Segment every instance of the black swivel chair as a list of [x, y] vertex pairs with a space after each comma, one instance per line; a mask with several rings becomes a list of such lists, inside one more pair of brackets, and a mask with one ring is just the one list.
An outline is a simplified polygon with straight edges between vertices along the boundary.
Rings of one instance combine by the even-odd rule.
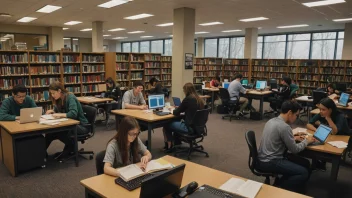
[[233, 117], [237, 119], [241, 119], [239, 117], [235, 115], [236, 111], [240, 110], [239, 97], [235, 97], [238, 99], [234, 100], [231, 100], [228, 90], [224, 88], [219, 88], [219, 92], [223, 107], [228, 110], [228, 115], [222, 116], [222, 119], [229, 118], [230, 118], [230, 122], [231, 121]]
[[96, 166], [97, 175], [105, 174], [104, 173], [104, 163], [103, 161], [105, 156], [106, 150], [99, 152], [96, 156], [95, 160]]
[[256, 140], [254, 131], [247, 131], [245, 135], [246, 141], [250, 151], [248, 165], [252, 173], [256, 175], [257, 176], [262, 176], [266, 178], [264, 183], [270, 185], [270, 177], [274, 177], [275, 179], [274, 185], [277, 181], [278, 177], [278, 175], [273, 173], [265, 172], [258, 170], [257, 166], [258, 162], [258, 154]]
[[270, 79], [269, 82], [271, 84], [269, 84], [272, 90], [273, 89], [278, 89], [278, 86], [277, 79]]
[[188, 152], [187, 159], [190, 160], [190, 156], [192, 152], [198, 152], [202, 153], [206, 155], [206, 157], [210, 157], [208, 153], [204, 151], [203, 145], [199, 145], [199, 143], [203, 141], [204, 137], [207, 136], [207, 129], [206, 125], [210, 111], [209, 107], [208, 109], [198, 110], [194, 116], [191, 122], [193, 126], [188, 126], [189, 133], [184, 133], [176, 131], [173, 131], [180, 141], [190, 144], [188, 148], [176, 150], [174, 154], [175, 156], [181, 153]]

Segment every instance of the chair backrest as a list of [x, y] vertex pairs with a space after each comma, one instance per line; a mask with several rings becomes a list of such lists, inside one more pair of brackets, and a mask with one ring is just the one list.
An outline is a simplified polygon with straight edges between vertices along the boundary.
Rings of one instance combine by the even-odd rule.
[[298, 89], [299, 91], [299, 86], [295, 84], [291, 84], [290, 87], [290, 92], [291, 90], [290, 95], [290, 99], [295, 98], [297, 94]]
[[198, 94], [201, 94], [202, 92], [202, 84], [194, 84], [195, 89]]
[[250, 152], [249, 157], [248, 165], [251, 171], [256, 175], [257, 175], [257, 171], [256, 173], [255, 169], [258, 159], [258, 154], [256, 142], [255, 133], [254, 131], [247, 131], [245, 135], [246, 141]]
[[207, 109], [197, 110], [192, 120], [192, 126], [190, 126], [194, 133], [198, 135], [205, 136], [207, 135], [207, 131], [206, 124], [208, 120], [209, 112], [210, 114], [210, 110], [209, 108], [205, 108]]
[[95, 129], [95, 124], [97, 112], [97, 108], [90, 106], [86, 105], [82, 105], [82, 107], [84, 114], [87, 119], [89, 124], [90, 124], [90, 133], [93, 133], [94, 135]]
[[223, 88], [219, 88], [219, 95], [221, 99], [222, 103], [227, 104], [230, 99], [230, 97], [228, 89]]
[[96, 165], [97, 176], [98, 175], [104, 174], [104, 162], [103, 162], [105, 155], [106, 151], [105, 150], [100, 152], [96, 155], [95, 161]]
[[313, 95], [312, 93], [313, 99], [313, 104], [314, 106], [318, 104], [320, 101], [328, 96], [326, 92], [324, 92], [313, 90]]

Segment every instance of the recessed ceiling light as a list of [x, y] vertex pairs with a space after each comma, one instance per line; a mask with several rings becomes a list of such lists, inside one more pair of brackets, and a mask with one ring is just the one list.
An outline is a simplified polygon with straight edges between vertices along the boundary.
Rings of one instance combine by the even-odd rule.
[[352, 18], [345, 18], [343, 19], [335, 19], [332, 21], [337, 22], [350, 21], [352, 21]]
[[206, 34], [210, 32], [208, 32], [195, 32], [195, 34]]
[[17, 21], [17, 22], [21, 22], [25, 23], [30, 22], [37, 19], [38, 18], [30, 17], [24, 17], [18, 20]]
[[256, 17], [254, 18], [241, 19], [238, 21], [246, 22], [259, 21], [264, 20], [268, 20], [268, 18], [264, 17]]
[[150, 38], [154, 36], [152, 36], [142, 36], [139, 38]]
[[205, 26], [217, 25], [224, 24], [221, 22], [209, 22], [207, 23], [200, 24], [198, 25]]
[[62, 8], [62, 7], [59, 6], [47, 5], [36, 11], [37, 12], [46, 13], [50, 13]]
[[68, 25], [76, 25], [81, 23], [83, 22], [77, 21], [70, 21], [63, 24]]
[[132, 0], [111, 0], [107, 2], [102, 4], [98, 5], [98, 7], [106, 8], [110, 8], [123, 4], [127, 3], [131, 1], [134, 1]]
[[172, 26], [174, 24], [172, 23], [166, 23], [162, 24], [155, 25], [161, 27]]
[[336, 4], [341, 3], [345, 3], [345, 0], [325, 0], [321, 1], [317, 1], [305, 3], [301, 3], [304, 5], [308, 7], [313, 7], [322, 6]]
[[124, 19], [133, 20], [142, 19], [140, 18], [145, 18], [150, 17], [155, 15], [149, 14], [144, 13], [142, 14], [137, 15], [126, 17], [124, 17]]
[[129, 34], [133, 34], [144, 33], [146, 31], [131, 31], [133, 32], [128, 32]]
[[63, 38], [63, 40], [70, 40], [72, 38]]
[[123, 28], [114, 28], [116, 29], [112, 29], [108, 30], [108, 31], [112, 32], [126, 30]]
[[110, 35], [103, 35], [103, 37], [108, 37], [112, 35]]
[[298, 24], [300, 25], [296, 25], [282, 26], [281, 26], [276, 27], [282, 29], [287, 28], [293, 28], [302, 27], [306, 27], [310, 25], [304, 24]]
[[70, 28], [63, 28], [63, 30], [68, 30]]
[[86, 28], [81, 30], [79, 31], [92, 31], [92, 28]]
[[78, 41], [80, 39], [76, 38], [71, 39], [74, 41]]
[[225, 30], [221, 32], [227, 33], [232, 32], [239, 32], [243, 30]]
[[7, 13], [0, 13], [0, 16], [3, 17], [11, 17], [13, 16]]
[[129, 38], [127, 37], [114, 37], [116, 38], [111, 38], [117, 40]]

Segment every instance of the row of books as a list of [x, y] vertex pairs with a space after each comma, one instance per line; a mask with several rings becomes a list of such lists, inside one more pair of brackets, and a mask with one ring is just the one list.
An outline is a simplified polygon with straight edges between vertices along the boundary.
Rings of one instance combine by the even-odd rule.
[[306, 81], [299, 81], [299, 87], [306, 88], [315, 88], [319, 87], [319, 83], [318, 82]]
[[105, 67], [102, 63], [102, 65], [83, 65], [83, 72], [105, 72]]
[[64, 83], [67, 84], [74, 84], [81, 83], [80, 76], [65, 76], [64, 79]]
[[144, 61], [144, 54], [131, 54], [130, 56], [130, 60], [133, 61]]
[[170, 63], [162, 63], [161, 66], [163, 68], [172, 68], [172, 63], [168, 62]]
[[98, 84], [95, 84], [91, 85], [83, 85], [83, 88], [82, 86], [83, 93], [97, 92], [101, 91], [99, 90], [99, 86]]
[[215, 64], [213, 65], [218, 64], [222, 64], [222, 59], [215, 58], [211, 58], [208, 60], [208, 64], [211, 65], [212, 65]]
[[78, 55], [63, 55], [62, 57], [62, 61], [65, 62], [75, 62], [79, 63], [80, 61], [80, 56]]
[[160, 61], [161, 59], [161, 55], [147, 54], [145, 56], [145, 60], [148, 61]]
[[143, 64], [141, 63], [133, 63], [135, 64], [131, 64], [131, 70], [138, 69], [143, 69]]
[[104, 62], [104, 55], [83, 55], [82, 60], [84, 62]]
[[33, 63], [59, 63], [60, 61], [60, 55], [58, 54], [47, 54], [43, 55], [31, 54], [30, 57], [30, 62]]
[[28, 63], [28, 54], [26, 53], [24, 54], [4, 54], [0, 55], [0, 63]]
[[124, 87], [128, 87], [129, 83], [127, 82], [119, 82], [120, 88]]
[[286, 68], [284, 67], [270, 67], [270, 71], [273, 72], [286, 72]]
[[301, 73], [311, 73], [318, 74], [319, 72], [319, 68], [304, 67], [299, 67], [299, 68], [298, 72]]
[[167, 86], [172, 86], [171, 81], [163, 81], [162, 84], [162, 86], [166, 87]]
[[145, 70], [145, 74], [147, 75], [151, 75], [152, 74], [156, 75], [160, 74], [160, 70], [156, 70], [148, 69], [150, 70]]
[[269, 70], [270, 72], [269, 67], [261, 66], [253, 66], [253, 71], [254, 71], [269, 72]]
[[263, 78], [267, 78], [268, 75], [266, 73], [260, 72], [252, 72], [252, 77]]
[[303, 74], [301, 74], [297, 77], [300, 78], [297, 80], [309, 80], [318, 81], [319, 79], [318, 75]]
[[129, 63], [116, 63], [116, 71], [123, 70], [129, 70]]
[[310, 60], [311, 61], [300, 61], [300, 66], [307, 66], [314, 67], [318, 66], [318, 61], [314, 61]]
[[148, 82], [149, 82], [150, 79], [154, 77], [157, 78], [159, 78], [159, 74], [158, 76], [145, 76], [145, 81]]
[[248, 65], [248, 60], [240, 60], [232, 59], [234, 60], [229, 59], [227, 60], [225, 60], [224, 65]]
[[31, 94], [31, 98], [32, 97], [34, 101], [49, 101], [50, 97], [49, 99], [49, 91], [45, 91], [41, 92], [36, 92]]
[[0, 89], [12, 89], [12, 87], [18, 84], [24, 84], [25, 86], [29, 86], [29, 78], [27, 78], [23, 77], [23, 78], [4, 79], [0, 79]]
[[341, 82], [345, 79], [343, 78], [345, 77], [341, 76], [325, 75], [321, 75], [320, 78], [321, 81], [327, 81], [329, 80], [331, 82]]
[[271, 61], [270, 65], [277, 66], [287, 66], [289, 64], [288, 61], [289, 60], [271, 60]]
[[80, 93], [81, 91], [81, 87], [79, 86], [68, 86], [66, 87], [65, 87], [67, 91], [71, 92], [72, 93]]
[[47, 110], [52, 110], [54, 108], [52, 104], [38, 104], [38, 106], [41, 106], [43, 110], [43, 114], [46, 113]]
[[52, 66], [53, 65], [49, 65], [47, 66], [31, 66], [30, 72], [32, 73], [30, 74], [60, 74], [60, 65]]
[[146, 62], [145, 64], [145, 68], [160, 68], [160, 62]]
[[116, 76], [117, 81], [125, 80], [129, 80], [129, 76], [128, 73], [117, 73]]
[[221, 66], [208, 66], [207, 69], [210, 70], [221, 70], [222, 69]]
[[172, 56], [162, 56], [161, 59], [161, 61], [172, 61]]
[[166, 74], [164, 73], [169, 74], [172, 72], [171, 69], [162, 69], [162, 74]]
[[232, 70], [239, 71], [248, 71], [249, 69], [249, 67], [247, 66], [224, 66], [224, 70], [234, 71]]
[[128, 58], [128, 54], [117, 54], [116, 57], [116, 61], [129, 61]]
[[352, 75], [352, 68], [346, 68], [346, 74], [348, 75]]
[[31, 78], [31, 86], [34, 87], [46, 87], [50, 85], [50, 83], [60, 80], [57, 78]]
[[83, 83], [96, 82], [101, 82], [105, 81], [105, 76], [104, 74], [101, 74], [97, 75], [86, 75], [82, 76], [82, 79]]
[[162, 75], [161, 78], [161, 80], [171, 80], [171, 75]]
[[0, 76], [4, 76], [19, 75], [28, 75], [28, 67], [19, 66], [13, 67], [15, 66], [3, 66], [5, 67], [0, 67]]
[[345, 67], [345, 61], [338, 61], [328, 60], [324, 60], [326, 61], [321, 61], [320, 66], [325, 67]]
[[281, 73], [280, 73], [270, 73], [270, 78], [281, 78], [288, 75]]
[[64, 72], [65, 74], [72, 73], [80, 73], [80, 66], [78, 65], [65, 65], [64, 68]]
[[252, 60], [252, 65], [264, 66], [269, 65], [269, 61], [267, 60]]

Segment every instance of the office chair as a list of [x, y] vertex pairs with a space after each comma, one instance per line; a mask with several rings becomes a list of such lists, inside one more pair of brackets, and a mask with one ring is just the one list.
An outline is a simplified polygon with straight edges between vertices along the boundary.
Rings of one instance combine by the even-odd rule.
[[246, 141], [250, 152], [249, 156], [248, 165], [252, 173], [257, 176], [261, 176], [265, 177], [265, 182], [263, 183], [270, 185], [270, 177], [274, 177], [275, 179], [274, 185], [275, 184], [276, 184], [278, 179], [278, 175], [273, 173], [268, 172], [264, 172], [260, 170], [257, 169], [258, 159], [258, 154], [256, 140], [254, 131], [247, 131], [245, 135]]
[[199, 143], [203, 141], [204, 137], [207, 136], [207, 129], [206, 125], [210, 111], [210, 108], [205, 108], [207, 109], [198, 110], [193, 117], [192, 122], [191, 120], [192, 126], [187, 126], [189, 133], [185, 133], [176, 131], [174, 131], [174, 133], [178, 139], [182, 142], [188, 143], [190, 147], [181, 149], [175, 151], [174, 156], [176, 156], [180, 153], [188, 152], [187, 159], [190, 160], [190, 156], [192, 152], [198, 152], [202, 153], [206, 155], [206, 157], [210, 157], [208, 153], [204, 151], [203, 145], [199, 145]]
[[203, 89], [202, 88], [202, 84], [194, 84], [195, 89], [198, 94], [201, 95], [202, 95]]
[[228, 90], [224, 88], [219, 88], [219, 92], [223, 107], [228, 110], [228, 114], [223, 116], [222, 115], [222, 119], [229, 118], [231, 123], [231, 121], [233, 117], [239, 120], [240, 119], [238, 115], [237, 117], [235, 114], [240, 108], [239, 97], [236, 97], [236, 100], [231, 100]]
[[96, 156], [95, 160], [96, 166], [97, 175], [105, 174], [104, 173], [104, 163], [103, 161], [105, 156], [106, 150], [99, 152]]
[[313, 90], [312, 94], [313, 98], [313, 108], [316, 108], [316, 105], [323, 99], [327, 97], [328, 97], [328, 96], [326, 92], [324, 92]]
[[270, 88], [273, 89], [277, 89], [278, 88], [278, 84], [276, 79], [271, 79], [269, 80], [270, 86]]
[[291, 93], [290, 94], [290, 98], [289, 99], [291, 100], [296, 98], [297, 97], [297, 93], [299, 89], [299, 86], [295, 84], [290, 84], [290, 89]]

